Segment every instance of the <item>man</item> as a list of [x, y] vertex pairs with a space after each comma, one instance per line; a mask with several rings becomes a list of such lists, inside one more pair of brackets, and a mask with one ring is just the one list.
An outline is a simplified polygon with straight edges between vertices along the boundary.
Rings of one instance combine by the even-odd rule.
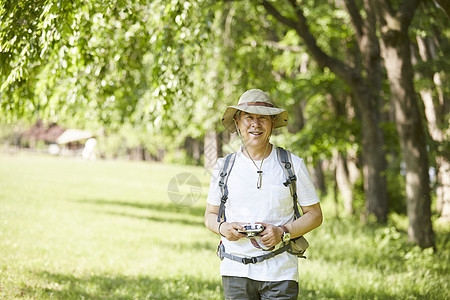
[[[294, 219], [293, 201], [289, 188], [283, 184], [286, 180], [283, 169], [278, 161], [276, 148], [269, 141], [273, 129], [287, 125], [288, 116], [286, 110], [274, 107], [268, 94], [255, 88], [245, 92], [240, 98], [237, 106], [229, 106], [223, 115], [222, 122], [226, 129], [239, 135], [243, 145], [237, 153], [232, 169], [228, 175], [228, 197], [225, 207], [225, 220], [218, 221], [218, 217], [222, 194], [219, 185], [219, 173], [224, 163], [224, 159], [219, 159], [214, 169], [207, 200], [205, 216], [205, 225], [213, 232], [222, 236], [222, 250], [230, 257], [238, 257], [253, 258], [271, 252], [278, 245], [303, 235], [319, 226], [322, 221], [322, 213], [318, 197], [303, 160], [295, 155], [291, 156], [296, 178], [298, 200], [304, 216]], [[298, 299], [298, 257], [284, 251], [260, 262], [244, 263], [223, 256], [220, 270], [226, 299]], [[260, 224], [265, 228], [256, 238], [249, 238], [242, 232], [247, 224]]]

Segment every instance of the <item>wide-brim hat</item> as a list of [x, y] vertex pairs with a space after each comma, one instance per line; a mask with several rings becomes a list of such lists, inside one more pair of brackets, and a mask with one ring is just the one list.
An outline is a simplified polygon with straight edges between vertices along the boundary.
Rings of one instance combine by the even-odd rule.
[[288, 112], [283, 109], [275, 107], [269, 95], [261, 90], [259, 89], [252, 89], [247, 91], [240, 97], [237, 105], [227, 107], [224, 114], [222, 118], [222, 124], [228, 131], [232, 133], [236, 132], [236, 127], [233, 119], [237, 111], [243, 111], [249, 113], [261, 115], [275, 115], [274, 124], [274, 128], [282, 127], [287, 125], [288, 121]]

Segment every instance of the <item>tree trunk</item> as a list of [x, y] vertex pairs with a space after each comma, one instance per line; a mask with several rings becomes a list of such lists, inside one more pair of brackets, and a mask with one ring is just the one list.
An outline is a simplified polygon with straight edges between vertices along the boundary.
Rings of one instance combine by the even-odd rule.
[[386, 178], [384, 174], [387, 167], [384, 148], [379, 146], [384, 144], [384, 140], [377, 116], [371, 104], [374, 101], [368, 100], [362, 100], [370, 98], [365, 89], [363, 92], [364, 86], [354, 87], [356, 91], [355, 96], [361, 100], [358, 101], [362, 124], [362, 159], [364, 182], [364, 188], [366, 195], [366, 210], [368, 215], [372, 214], [376, 216], [378, 221], [383, 222], [387, 221], [388, 206], [387, 183]]
[[211, 171], [215, 165], [217, 160], [221, 154], [220, 150], [221, 148], [221, 140], [219, 135], [214, 131], [210, 131], [205, 134], [204, 141], [204, 168], [209, 171]]
[[336, 168], [336, 179], [337, 185], [342, 196], [344, 207], [345, 212], [350, 215], [353, 214], [353, 186], [350, 180], [349, 170], [348, 170], [346, 162], [346, 157], [341, 152], [335, 151], [333, 159], [334, 159]]
[[322, 160], [318, 160], [314, 167], [310, 168], [309, 168], [311, 175], [312, 180], [316, 188], [320, 193], [321, 198], [327, 194], [327, 188], [326, 190], [324, 171], [323, 173], [322, 164], [323, 164]]
[[[350, 178], [350, 174], [347, 165], [347, 154], [340, 152], [337, 148], [333, 152], [333, 168], [335, 171], [335, 180], [336, 184], [335, 187], [337, 187], [342, 197], [345, 212], [350, 215], [353, 214], [353, 183]], [[333, 107], [336, 118], [341, 118], [339, 117], [345, 116], [350, 119], [355, 117], [354, 114], [350, 116], [346, 111], [346, 107], [345, 98], [343, 101], [339, 101], [338, 97], [328, 94], [327, 97], [329, 106]]]
[[334, 165], [334, 180], [333, 195], [335, 212], [335, 216], [338, 220], [340, 218], [338, 200], [338, 189], [337, 176], [338, 178], [337, 171], [337, 166], [336, 164], [332, 164]]
[[[437, 182], [436, 195], [437, 196], [436, 205], [437, 212], [441, 215], [440, 219], [447, 222], [450, 222], [450, 162], [445, 157], [440, 154], [435, 157], [436, 163], [437, 174], [436, 178]], [[425, 115], [427, 119], [428, 129], [430, 135], [433, 140], [439, 143], [445, 142], [448, 138], [445, 132], [438, 127], [437, 120], [437, 116], [431, 90], [421, 90], [420, 93], [425, 109]]]
[[387, 167], [386, 155], [382, 147], [375, 145], [384, 145], [384, 138], [383, 133], [379, 125], [380, 121], [380, 108], [382, 84], [382, 73], [380, 47], [376, 31], [376, 14], [371, 0], [364, 0], [363, 4], [366, 14], [365, 19], [362, 19], [354, 0], [344, 0], [345, 7], [351, 18], [362, 59], [362, 64], [367, 75], [364, 82], [360, 82], [356, 81], [352, 86], [356, 99], [355, 99], [361, 114], [362, 124], [362, 143], [364, 151], [362, 151], [364, 183], [364, 188], [367, 196], [366, 207], [367, 214], [373, 214], [377, 217], [379, 221], [386, 221], [389, 208], [387, 190], [387, 182], [384, 174]]
[[401, 14], [403, 19], [399, 17], [395, 18], [390, 12], [387, 4], [379, 0], [379, 14], [381, 27], [382, 47], [382, 54], [390, 83], [391, 97], [395, 111], [396, 126], [399, 136], [403, 157], [405, 163], [406, 181], [407, 209], [409, 220], [408, 235], [410, 240], [423, 248], [434, 246], [434, 235], [431, 220], [431, 203], [428, 170], [428, 160], [426, 148], [426, 138], [417, 99], [414, 88], [410, 48], [410, 42], [408, 36], [408, 29], [413, 13], [412, 8], [414, 4]]
[[437, 208], [440, 214], [440, 218], [439, 219], [447, 223], [450, 223], [450, 162], [446, 158], [442, 157], [438, 157], [436, 162], [438, 166], [437, 180], [440, 184], [437, 189], [437, 194], [438, 204]]
[[[448, 140], [447, 126], [445, 126], [445, 117], [448, 105], [443, 94], [442, 83], [440, 79], [440, 73], [433, 73], [433, 81], [437, 97], [433, 98], [433, 90], [423, 88], [420, 93], [425, 109], [425, 115], [427, 119], [428, 129], [431, 138], [438, 143], [441, 144]], [[437, 181], [437, 186], [436, 190], [437, 198], [437, 212], [441, 215], [440, 219], [446, 222], [450, 222], [450, 163], [441, 152], [436, 155]], [[427, 39], [417, 36], [417, 40], [418, 52], [422, 61], [427, 62], [431, 61], [436, 57], [435, 44], [431, 39]]]

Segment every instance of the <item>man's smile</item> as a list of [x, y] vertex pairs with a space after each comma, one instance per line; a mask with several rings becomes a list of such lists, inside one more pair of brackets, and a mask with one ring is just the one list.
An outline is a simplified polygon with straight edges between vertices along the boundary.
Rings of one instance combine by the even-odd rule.
[[263, 134], [263, 132], [261, 131], [251, 131], [248, 133], [254, 136], [259, 136]]

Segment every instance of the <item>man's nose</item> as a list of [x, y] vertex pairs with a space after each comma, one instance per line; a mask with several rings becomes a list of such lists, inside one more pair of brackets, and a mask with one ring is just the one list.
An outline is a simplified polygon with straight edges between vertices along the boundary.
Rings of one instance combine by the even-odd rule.
[[251, 124], [252, 126], [256, 126], [257, 127], [261, 125], [261, 123], [259, 119], [257, 118], [255, 118], [251, 120]]

